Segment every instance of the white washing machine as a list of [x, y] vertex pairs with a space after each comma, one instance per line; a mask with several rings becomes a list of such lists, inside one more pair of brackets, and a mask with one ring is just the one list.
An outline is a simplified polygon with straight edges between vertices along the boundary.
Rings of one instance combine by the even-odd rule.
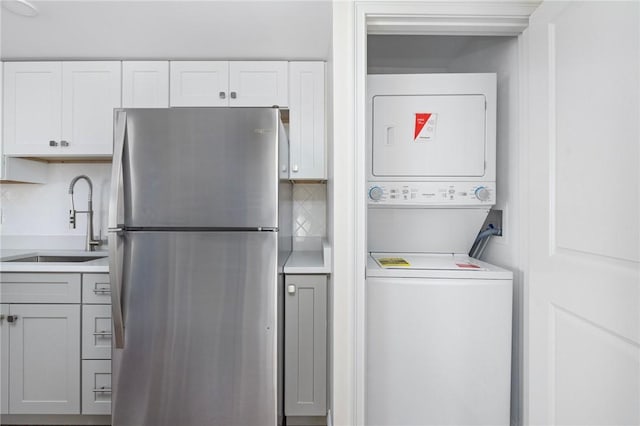
[[[438, 254], [372, 253], [368, 260], [366, 287], [366, 320], [365, 353], [366, 361], [365, 424], [373, 426], [466, 425], [508, 425], [510, 418], [512, 285], [512, 272], [463, 255]], [[389, 266], [380, 266], [387, 260]]]
[[367, 217], [367, 246], [370, 253], [365, 286], [365, 424], [369, 426], [476, 425], [510, 425], [511, 334], [512, 314], [512, 272], [466, 256], [496, 199], [495, 164], [496, 74], [437, 74], [432, 75], [378, 75], [368, 77], [369, 125], [367, 129], [367, 175], [369, 187]]

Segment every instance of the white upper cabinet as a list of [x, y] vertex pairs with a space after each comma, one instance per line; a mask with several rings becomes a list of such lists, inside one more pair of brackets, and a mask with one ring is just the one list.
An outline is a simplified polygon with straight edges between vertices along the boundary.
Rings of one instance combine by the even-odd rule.
[[169, 61], [124, 61], [122, 64], [122, 108], [165, 108], [169, 106]]
[[[62, 97], [62, 64], [58, 62], [6, 62], [4, 66], [4, 133], [4, 153], [8, 155], [18, 154], [45, 154], [58, 152], [59, 144], [62, 131], [61, 113]], [[50, 146], [50, 141], [56, 144], [58, 146]]]
[[113, 152], [113, 109], [121, 106], [121, 62], [63, 62], [62, 67], [62, 138], [60, 142], [62, 153], [69, 155], [111, 156]]
[[237, 62], [230, 62], [229, 71], [229, 105], [241, 107], [258, 106], [270, 107], [276, 105], [282, 107], [288, 106], [288, 93], [287, 62], [277, 61], [239, 61]]
[[228, 106], [228, 89], [229, 69], [228, 62], [224, 61], [171, 61], [170, 66], [170, 105], [174, 107], [196, 106], [210, 106], [215, 107]]
[[325, 66], [324, 62], [290, 62], [289, 67], [289, 110], [290, 178], [296, 180], [326, 180], [325, 152], [325, 86], [324, 82]]
[[51, 157], [84, 156], [111, 156], [113, 149], [113, 109], [121, 106], [121, 62], [108, 62], [25, 62], [5, 63], [4, 84], [4, 154], [12, 156], [38, 156]]
[[247, 62], [239, 61], [235, 62], [221, 61], [172, 61], [170, 67], [170, 106], [174, 107], [185, 106], [258, 106], [288, 106], [287, 73], [287, 62], [251, 61]]

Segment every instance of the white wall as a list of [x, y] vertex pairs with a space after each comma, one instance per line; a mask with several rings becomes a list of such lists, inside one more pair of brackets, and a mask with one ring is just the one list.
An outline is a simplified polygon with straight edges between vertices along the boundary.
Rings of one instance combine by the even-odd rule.
[[334, 0], [333, 5], [332, 60], [330, 72], [332, 76], [331, 93], [333, 107], [330, 157], [332, 165], [329, 170], [328, 197], [331, 201], [329, 215], [333, 219], [331, 228], [333, 254], [332, 297], [332, 351], [330, 355], [333, 387], [333, 393], [331, 401], [333, 426], [349, 426], [356, 425], [355, 376], [355, 269], [354, 265], [355, 253], [355, 225], [354, 221], [355, 177], [355, 141], [353, 137], [355, 133], [355, 106], [354, 65], [353, 60], [355, 47], [353, 24], [355, 15], [353, 2]]
[[[85, 214], [78, 214], [76, 230], [69, 227], [69, 211], [71, 207], [71, 198], [68, 192], [70, 182], [77, 175], [86, 174], [93, 182], [94, 227], [96, 234], [101, 231], [102, 239], [106, 237], [109, 185], [111, 164], [61, 164], [48, 164], [48, 179], [46, 184], [1, 184], [1, 201], [2, 221], [0, 229], [2, 248], [75, 249], [83, 249], [87, 220]], [[85, 181], [81, 181], [76, 184], [74, 197], [76, 210], [86, 210], [88, 195], [88, 188]]]

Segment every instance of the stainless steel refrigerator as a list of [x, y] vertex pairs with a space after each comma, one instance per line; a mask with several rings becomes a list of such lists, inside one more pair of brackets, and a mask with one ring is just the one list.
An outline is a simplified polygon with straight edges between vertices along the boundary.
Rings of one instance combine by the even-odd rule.
[[115, 111], [115, 134], [109, 217], [109, 241], [114, 345], [112, 363], [112, 421], [114, 426], [266, 426], [282, 424], [282, 369], [283, 265], [291, 250], [291, 185], [288, 181], [288, 142], [277, 108], [171, 108], [167, 109], [120, 109]]

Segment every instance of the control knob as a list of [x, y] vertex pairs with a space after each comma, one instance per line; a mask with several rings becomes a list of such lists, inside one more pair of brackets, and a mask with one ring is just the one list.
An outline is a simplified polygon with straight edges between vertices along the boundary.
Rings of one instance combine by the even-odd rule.
[[481, 201], [487, 201], [490, 199], [491, 195], [489, 191], [486, 187], [482, 186], [476, 188], [474, 193], [475, 193], [476, 198]]
[[369, 190], [368, 195], [369, 193], [369, 198], [374, 201], [379, 201], [382, 197], [384, 192], [382, 188], [379, 186], [372, 186]]

